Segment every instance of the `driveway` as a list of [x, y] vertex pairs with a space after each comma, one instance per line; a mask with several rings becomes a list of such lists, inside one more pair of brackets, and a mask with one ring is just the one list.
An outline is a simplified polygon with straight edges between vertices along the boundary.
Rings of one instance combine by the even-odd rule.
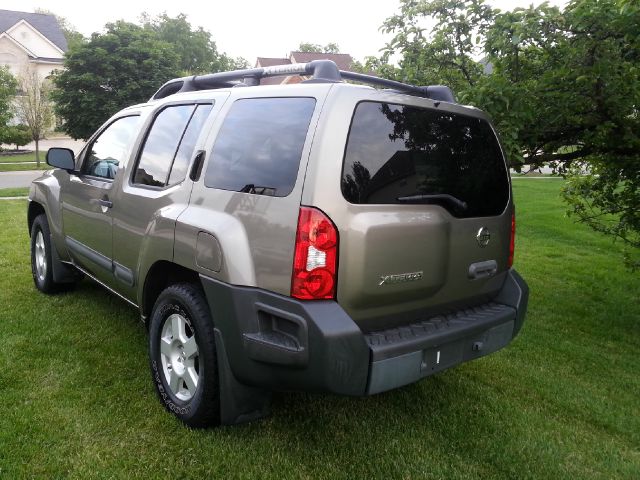
[[38, 170], [30, 170], [28, 171], [0, 172], [0, 189], [5, 188], [14, 188], [29, 187], [32, 181], [42, 175], [44, 171]]

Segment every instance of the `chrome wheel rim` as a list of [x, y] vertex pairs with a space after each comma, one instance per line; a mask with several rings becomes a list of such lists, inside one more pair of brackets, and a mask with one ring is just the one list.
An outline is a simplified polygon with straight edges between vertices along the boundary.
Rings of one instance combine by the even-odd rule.
[[35, 245], [35, 264], [36, 274], [39, 281], [44, 281], [46, 276], [47, 271], [46, 254], [46, 249], [43, 235], [42, 231], [38, 231], [36, 236]]
[[188, 401], [195, 395], [199, 382], [199, 354], [195, 336], [185, 317], [179, 313], [174, 313], [165, 319], [160, 338], [160, 356], [165, 380], [171, 391], [177, 398], [183, 401]]

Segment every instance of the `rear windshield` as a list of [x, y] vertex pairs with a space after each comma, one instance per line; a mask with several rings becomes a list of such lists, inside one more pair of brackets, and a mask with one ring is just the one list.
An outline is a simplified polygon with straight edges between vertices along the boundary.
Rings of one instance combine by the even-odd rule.
[[360, 102], [356, 108], [350, 130], [345, 153], [341, 188], [345, 199], [355, 204], [434, 204], [442, 206], [456, 217], [494, 216], [502, 213], [509, 199], [509, 187], [506, 166], [496, 137], [488, 123], [482, 119], [410, 106], [373, 102]]

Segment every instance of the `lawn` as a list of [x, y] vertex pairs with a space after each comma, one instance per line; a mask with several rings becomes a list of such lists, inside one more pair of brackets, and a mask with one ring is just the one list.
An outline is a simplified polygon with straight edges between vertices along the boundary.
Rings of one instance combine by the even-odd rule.
[[516, 267], [531, 285], [529, 314], [521, 335], [503, 351], [434, 376], [412, 386], [370, 398], [351, 398], [293, 393], [274, 394], [271, 417], [253, 424], [200, 431], [187, 430], [163, 410], [155, 396], [147, 367], [146, 336], [135, 310], [89, 281], [83, 281], [73, 293], [47, 297], [35, 292], [30, 275], [24, 201], [1, 201], [0, 284], [0, 385], [5, 405], [0, 416], [0, 477], [5, 478], [306, 478], [598, 478], [640, 478], [640, 278], [624, 269], [619, 246], [566, 218], [558, 193], [563, 180], [550, 179], [514, 181], [518, 222]]
[[[21, 164], [20, 162], [36, 162], [35, 152], [31, 152], [29, 153], [25, 153], [13, 155], [0, 155], [0, 172], [7, 171], [34, 170], [38, 168], [36, 163], [27, 163]], [[49, 169], [53, 167], [47, 166], [45, 159], [46, 151], [40, 151], [40, 169]]]
[[11, 197], [28, 196], [29, 190], [29, 188], [2, 188], [4, 189], [0, 189], [0, 198], [7, 197]]

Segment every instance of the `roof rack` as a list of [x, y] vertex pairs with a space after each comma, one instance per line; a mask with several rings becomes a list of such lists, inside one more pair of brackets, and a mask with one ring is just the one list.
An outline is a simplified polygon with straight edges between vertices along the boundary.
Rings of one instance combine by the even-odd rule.
[[296, 75], [313, 77], [305, 82], [326, 83], [339, 83], [346, 79], [375, 86], [385, 87], [407, 94], [429, 98], [433, 100], [456, 103], [450, 87], [440, 85], [428, 86], [417, 86], [364, 74], [339, 70], [335, 62], [328, 60], [315, 60], [308, 63], [302, 63], [264, 67], [177, 78], [165, 83], [153, 96], [151, 100], [164, 98], [179, 92], [184, 92], [223, 88], [260, 85], [261, 78]]

